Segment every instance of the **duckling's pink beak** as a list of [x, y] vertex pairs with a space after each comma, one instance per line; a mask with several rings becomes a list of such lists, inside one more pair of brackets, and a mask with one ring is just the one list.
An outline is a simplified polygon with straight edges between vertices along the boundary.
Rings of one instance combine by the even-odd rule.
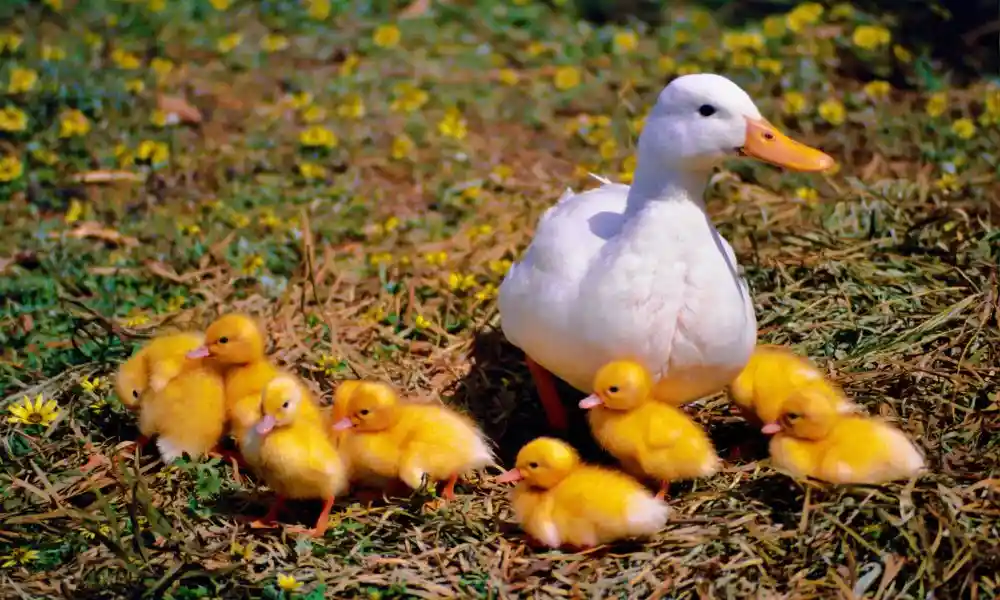
[[345, 431], [355, 426], [349, 417], [345, 417], [337, 421], [331, 426], [334, 431]]
[[507, 471], [503, 474], [495, 478], [493, 482], [500, 483], [512, 483], [520, 481], [523, 479], [523, 475], [518, 468], [514, 468]]
[[212, 355], [208, 347], [209, 346], [201, 346], [187, 353], [186, 356], [189, 359], [207, 358]]
[[262, 436], [269, 434], [274, 428], [276, 424], [276, 420], [274, 416], [270, 415], [265, 415], [259, 420], [255, 426], [255, 431]]
[[794, 140], [777, 130], [777, 128], [765, 119], [754, 119], [747, 117], [746, 139], [741, 152], [745, 155], [775, 165], [798, 171], [812, 172], [828, 170], [836, 163], [833, 158], [821, 151]]
[[779, 433], [782, 429], [781, 424], [774, 422], [765, 424], [761, 429], [761, 432], [766, 435], [771, 435]]
[[604, 403], [596, 394], [592, 394], [579, 402], [579, 407], [583, 409], [592, 409]]

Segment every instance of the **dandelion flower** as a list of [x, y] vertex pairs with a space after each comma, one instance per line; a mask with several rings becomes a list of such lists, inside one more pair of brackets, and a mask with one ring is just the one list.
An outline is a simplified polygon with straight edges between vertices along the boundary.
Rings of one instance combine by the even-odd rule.
[[809, 205], [815, 204], [818, 200], [818, 193], [814, 188], [806, 187], [798, 187], [795, 192], [796, 197]]
[[360, 62], [360, 59], [358, 55], [352, 53], [345, 58], [344, 62], [340, 65], [339, 70], [340, 76], [345, 77], [351, 76], [354, 73]]
[[183, 227], [182, 231], [185, 235], [192, 236], [200, 234], [202, 230], [199, 225], [195, 224], [190, 224]]
[[269, 33], [263, 37], [260, 43], [260, 46], [263, 51], [270, 53], [281, 51], [286, 49], [291, 45], [288, 37], [279, 33]]
[[518, 72], [513, 69], [507, 68], [499, 70], [498, 77], [499, 81], [505, 85], [510, 86], [516, 85], [520, 79]]
[[474, 276], [470, 274], [463, 275], [459, 273], [451, 272], [448, 276], [448, 286], [451, 291], [464, 291], [473, 287], [475, 287], [476, 283]]
[[431, 322], [428, 319], [421, 315], [417, 315], [414, 321], [414, 325], [416, 329], [425, 329], [431, 326]]
[[23, 174], [23, 165], [21, 161], [18, 157], [11, 155], [0, 157], [0, 183], [5, 183], [14, 181], [20, 178]]
[[96, 393], [103, 386], [103, 382], [98, 376], [92, 379], [88, 377], [82, 377], [79, 382], [82, 388], [85, 392], [92, 393]]
[[18, 108], [14, 106], [7, 106], [0, 110], [0, 131], [14, 132], [23, 131], [27, 128], [28, 119], [26, 114]]
[[798, 6], [786, 15], [786, 24], [789, 30], [797, 33], [807, 26], [816, 23], [824, 12], [824, 7], [818, 3], [812, 2], [806, 2]]
[[602, 142], [599, 147], [599, 153], [602, 159], [609, 160], [615, 157], [617, 153], [617, 143], [612, 137]]
[[232, 5], [232, 0], [209, 0], [212, 7], [216, 10], [221, 12], [226, 10]]
[[373, 34], [373, 41], [375, 45], [381, 48], [394, 48], [399, 44], [401, 37], [401, 33], [398, 27], [393, 24], [383, 24], [376, 28]]
[[764, 19], [762, 26], [764, 36], [770, 39], [778, 39], [784, 36], [787, 30], [785, 19], [777, 15], [773, 15]]
[[316, 364], [323, 372], [325, 375], [330, 376], [334, 375], [341, 367], [343, 363], [341, 358], [328, 354], [323, 354], [317, 359]]
[[90, 123], [86, 116], [80, 111], [76, 109], [71, 109], [61, 114], [60, 121], [60, 137], [64, 138], [81, 137], [87, 134], [91, 128]]
[[277, 574], [277, 585], [281, 590], [289, 592], [296, 591], [302, 587], [303, 583], [297, 581], [295, 577], [291, 575], [281, 574]]
[[500, 182], [506, 181], [508, 179], [513, 176], [514, 172], [510, 166], [503, 164], [499, 164], [494, 167], [491, 172], [491, 176]]
[[9, 32], [0, 32], [0, 53], [13, 53], [17, 51], [22, 44], [23, 38], [19, 35]]
[[391, 253], [385, 252], [381, 252], [373, 254], [369, 257], [369, 263], [373, 266], [378, 266], [391, 263], [393, 257]]
[[48, 426], [58, 417], [58, 405], [55, 400], [44, 400], [43, 395], [39, 393], [33, 401], [28, 396], [24, 396], [21, 403], [11, 405], [8, 409], [11, 415], [7, 421], [11, 423], [19, 423], [27, 425], [37, 425]]
[[394, 160], [402, 160], [408, 158], [415, 148], [415, 143], [410, 137], [405, 134], [400, 134], [393, 139], [391, 150], [391, 155]]
[[947, 193], [957, 192], [961, 187], [955, 174], [950, 172], [945, 172], [939, 178], [935, 180], [934, 185], [936, 188]]
[[43, 61], [50, 62], [56, 62], [64, 60], [66, 57], [66, 53], [64, 49], [60, 47], [47, 44], [43, 44], [41, 50], [41, 56]]
[[145, 161], [151, 164], [158, 164], [167, 162], [170, 156], [169, 149], [165, 143], [152, 140], [143, 140], [140, 144], [136, 152], [136, 158], [141, 161]]
[[167, 0], [148, 0], [147, 5], [148, 10], [153, 13], [157, 14], [163, 12], [165, 9]]
[[762, 49], [764, 45], [764, 39], [759, 33], [753, 32], [726, 32], [723, 36], [722, 41], [723, 47], [732, 53], [741, 50], [753, 50], [758, 51]]
[[948, 106], [948, 98], [946, 93], [942, 92], [938, 92], [931, 95], [926, 102], [925, 110], [929, 117], [937, 117], [943, 114], [946, 110]]
[[495, 285], [491, 283], [484, 285], [484, 287], [475, 293], [475, 299], [481, 302], [487, 301], [497, 296], [497, 291], [498, 291]]
[[438, 130], [441, 135], [457, 140], [461, 140], [465, 138], [467, 134], [467, 128], [465, 120], [457, 108], [451, 107], [447, 110], [445, 115], [438, 124]]
[[616, 32], [613, 37], [612, 44], [614, 53], [621, 55], [632, 53], [638, 47], [639, 41], [637, 34], [630, 30]]
[[45, 148], [39, 147], [32, 149], [30, 153], [32, 158], [39, 163], [49, 166], [55, 165], [59, 160], [58, 155], [54, 152]]
[[858, 47], [870, 51], [890, 43], [891, 41], [891, 34], [886, 28], [875, 25], [859, 25], [854, 31], [852, 35], [852, 42]]
[[972, 120], [967, 118], [962, 118], [953, 122], [951, 129], [952, 133], [961, 139], [968, 140], [972, 138], [976, 133], [976, 127]]
[[223, 54], [227, 54], [241, 44], [243, 37], [241, 33], [236, 32], [226, 35], [219, 39], [216, 45], [218, 51]]
[[180, 123], [180, 118], [178, 114], [172, 112], [170, 113], [157, 109], [152, 112], [150, 122], [154, 125], [161, 128], [178, 124]]
[[322, 179], [327, 176], [327, 170], [324, 166], [311, 162], [302, 162], [298, 164], [298, 169], [303, 178], [307, 180], [313, 180]]
[[84, 212], [84, 207], [80, 200], [73, 198], [71, 201], [66, 214], [64, 217], [64, 222], [70, 225], [80, 220]]
[[124, 70], [133, 70], [138, 69], [141, 65], [140, 59], [134, 54], [119, 48], [117, 48], [111, 52], [111, 60], [120, 68]]
[[138, 94], [142, 93], [145, 89], [145, 83], [140, 79], [132, 79], [126, 82], [125, 87], [127, 91], [133, 94]]
[[149, 322], [149, 318], [146, 314], [138, 313], [126, 318], [124, 322], [125, 327], [133, 328], [141, 326]]
[[302, 121], [308, 124], [313, 124], [325, 120], [327, 117], [327, 112], [325, 108], [315, 105], [309, 105], [301, 114]]
[[739, 50], [732, 55], [731, 60], [732, 66], [736, 68], [748, 68], [753, 66], [753, 56], [749, 51]]
[[331, 10], [331, 4], [330, 0], [307, 0], [307, 11], [310, 18], [319, 21], [325, 20], [329, 17]]
[[150, 65], [151, 70], [154, 72], [159, 80], [163, 80], [173, 72], [175, 65], [172, 60], [160, 57], [156, 57], [151, 60]]
[[347, 119], [358, 120], [364, 117], [366, 113], [366, 108], [363, 100], [360, 94], [352, 93], [347, 96], [344, 100], [337, 108], [337, 114], [342, 118]]
[[241, 272], [245, 275], [253, 275], [262, 269], [265, 263], [264, 258], [258, 254], [252, 254], [244, 259], [241, 269]]
[[873, 80], [865, 85], [863, 89], [865, 94], [873, 100], [880, 100], [886, 98], [892, 90], [891, 86], [888, 81], [880, 80]]
[[0, 557], [3, 562], [0, 566], [4, 568], [8, 568], [25, 565], [38, 560], [39, 556], [39, 552], [35, 550], [30, 550], [26, 548], [14, 548], [11, 553]]
[[412, 113], [424, 106], [429, 99], [429, 94], [425, 91], [409, 83], [401, 83], [393, 90], [396, 96], [389, 109], [396, 112]]
[[321, 126], [313, 126], [300, 133], [299, 140], [302, 146], [310, 148], [324, 148], [331, 149], [337, 147], [339, 143], [339, 139], [332, 131], [325, 127]]
[[820, 117], [832, 125], [837, 126], [841, 125], [845, 121], [846, 115], [846, 110], [843, 104], [836, 99], [830, 98], [821, 103], [818, 107], [818, 112]]
[[572, 89], [578, 86], [581, 82], [582, 77], [579, 68], [572, 66], [560, 66], [555, 72], [553, 81], [555, 86], [558, 90], [564, 91]]
[[446, 252], [441, 251], [424, 254], [424, 259], [428, 265], [433, 266], [440, 266], [444, 265], [447, 260], [448, 256]]
[[488, 267], [491, 272], [496, 275], [502, 275], [508, 272], [512, 264], [512, 261], [508, 259], [489, 260]]
[[673, 74], [677, 67], [676, 60], [669, 56], [663, 55], [658, 58], [657, 63], [657, 70], [662, 75], [668, 75]]
[[759, 70], [763, 72], [777, 75], [783, 71], [783, 64], [778, 60], [770, 58], [758, 58], [756, 65]]
[[21, 94], [32, 90], [35, 86], [38, 80], [38, 73], [32, 69], [14, 68], [11, 72], [8, 88], [8, 93], [13, 94]]

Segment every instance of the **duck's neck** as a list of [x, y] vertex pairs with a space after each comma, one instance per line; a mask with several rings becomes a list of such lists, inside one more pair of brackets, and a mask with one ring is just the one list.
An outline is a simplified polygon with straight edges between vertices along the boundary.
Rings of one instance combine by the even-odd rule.
[[633, 182], [628, 193], [625, 214], [627, 220], [641, 213], [645, 208], [668, 203], [692, 203], [704, 211], [704, 195], [711, 171], [669, 170], [655, 164], [645, 164], [640, 160], [635, 172]]

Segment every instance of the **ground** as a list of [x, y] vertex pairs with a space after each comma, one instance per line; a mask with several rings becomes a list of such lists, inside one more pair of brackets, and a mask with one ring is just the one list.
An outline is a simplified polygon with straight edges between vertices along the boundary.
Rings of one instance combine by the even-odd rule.
[[[897, 45], [892, 22], [842, 5], [804, 4], [761, 21], [722, 25], [703, 10], [678, 9], [655, 30], [634, 22], [612, 26], [578, 22], [569, 7], [501, 0], [354, 7], [320, 0], [257, 3], [223, 0], [88, 2], [11, 2], [0, 36], [0, 214], [0, 395], [5, 418], [0, 428], [0, 579], [3, 597], [368, 597], [740, 597], [749, 596], [911, 598], [995, 597], [1000, 591], [997, 391], [998, 311], [997, 148], [1000, 98], [985, 80], [958, 89], [920, 47]], [[81, 471], [89, 456], [136, 438], [135, 420], [111, 391], [115, 368], [150, 336], [170, 328], [201, 328], [223, 311], [244, 310], [265, 319], [274, 360], [302, 375], [327, 404], [338, 381], [355, 377], [383, 378], [409, 395], [435, 397], [471, 412], [497, 444], [505, 467], [525, 441], [548, 432], [522, 357], [500, 334], [495, 288], [529, 240], [538, 216], [566, 190], [595, 186], [589, 172], [628, 182], [642, 114], [670, 77], [692, 71], [724, 72], [746, 88], [772, 123], [838, 158], [838, 171], [802, 176], [735, 159], [714, 177], [708, 210], [739, 256], [754, 296], [762, 341], [787, 345], [808, 356], [868, 410], [901, 426], [927, 456], [930, 473], [912, 484], [839, 488], [791, 478], [771, 468], [761, 438], [732, 413], [722, 392], [695, 410], [724, 456], [739, 442], [762, 442], [711, 479], [674, 487], [670, 525], [654, 538], [575, 553], [531, 549], [515, 524], [503, 488], [484, 478], [464, 483], [454, 504], [423, 506], [426, 495], [369, 504], [343, 497], [325, 537], [315, 541], [285, 528], [252, 531], [240, 518], [265, 512], [270, 493], [251, 479], [235, 484], [229, 464], [182, 459], [166, 468], [149, 449], [136, 462]], [[590, 460], [603, 461], [576, 410], [571, 438]], [[303, 502], [284, 517], [286, 525], [309, 525], [320, 506]]]

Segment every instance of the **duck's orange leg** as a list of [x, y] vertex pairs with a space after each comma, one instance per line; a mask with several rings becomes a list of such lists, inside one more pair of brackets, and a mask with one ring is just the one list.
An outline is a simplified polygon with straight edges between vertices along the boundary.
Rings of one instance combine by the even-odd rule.
[[322, 537], [327, 529], [329, 524], [329, 516], [335, 501], [335, 497], [331, 496], [325, 502], [322, 510], [311, 533], [312, 537]]
[[558, 394], [553, 375], [527, 355], [526, 362], [536, 387], [549, 424], [554, 429], [564, 431], [568, 428], [568, 419], [567, 414]]
[[455, 492], [454, 488], [457, 482], [458, 478], [458, 474], [453, 474], [447, 481], [442, 491], [442, 497], [446, 500], [455, 500]]
[[269, 528], [274, 527], [280, 512], [283, 507], [286, 499], [280, 495], [276, 495], [271, 505], [267, 514], [261, 519], [255, 520], [250, 523], [250, 526], [254, 528]]
[[670, 483], [667, 481], [663, 481], [658, 492], [655, 497], [659, 500], [664, 500], [669, 498], [669, 487]]

